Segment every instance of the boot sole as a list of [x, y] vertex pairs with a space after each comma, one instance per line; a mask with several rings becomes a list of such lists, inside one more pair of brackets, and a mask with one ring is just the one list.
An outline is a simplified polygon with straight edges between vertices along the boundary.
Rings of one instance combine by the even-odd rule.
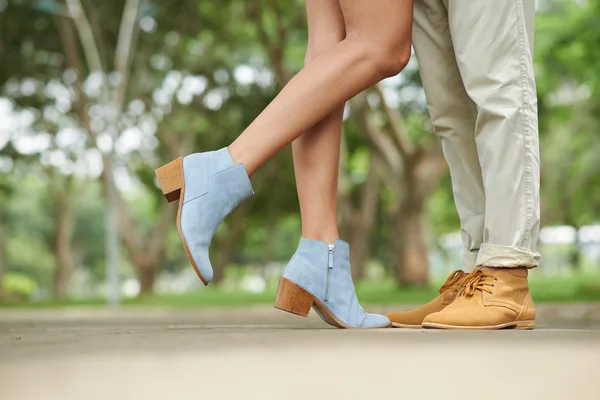
[[390, 328], [393, 324], [375, 328], [354, 328], [347, 325], [337, 319], [323, 304], [320, 300], [298, 285], [286, 278], [281, 277], [279, 284], [274, 307], [280, 310], [304, 317], [307, 317], [310, 312], [311, 308], [327, 323], [335, 327], [346, 329], [375, 329]]
[[493, 330], [506, 329], [527, 330], [531, 330], [535, 329], [535, 321], [531, 320], [526, 321], [515, 321], [507, 323], [495, 325], [485, 326], [462, 326], [442, 324], [429, 322], [425, 322], [422, 324], [423, 328], [435, 329], [458, 330]]
[[420, 329], [423, 327], [420, 325], [411, 325], [398, 323], [392, 322], [392, 326], [396, 328], [413, 329]]
[[185, 189], [183, 174], [183, 169], [182, 156], [172, 161], [155, 170], [155, 173], [162, 191], [166, 199], [170, 203], [179, 200], [176, 222], [178, 233], [186, 253], [197, 275], [205, 286], [209, 285], [207, 281], [200, 272], [191, 254], [181, 229], [181, 214]]

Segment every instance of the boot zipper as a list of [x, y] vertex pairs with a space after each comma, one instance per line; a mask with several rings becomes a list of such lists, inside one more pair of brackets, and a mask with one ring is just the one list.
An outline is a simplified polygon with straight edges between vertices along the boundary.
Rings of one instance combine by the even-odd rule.
[[329, 285], [330, 275], [333, 268], [333, 261], [334, 249], [335, 245], [333, 244], [329, 244], [328, 249], [328, 267], [327, 271], [326, 290], [324, 300], [326, 302], [328, 301], [329, 293]]

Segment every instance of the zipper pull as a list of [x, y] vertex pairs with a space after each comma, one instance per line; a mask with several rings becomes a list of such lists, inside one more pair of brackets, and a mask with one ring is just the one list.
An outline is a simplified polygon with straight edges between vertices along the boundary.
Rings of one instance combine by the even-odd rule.
[[328, 261], [328, 268], [332, 269], [333, 267], [333, 262], [334, 244], [329, 244], [328, 249], [329, 254]]
[[329, 244], [328, 247], [328, 265], [326, 283], [326, 289], [324, 299], [325, 302], [328, 302], [329, 298], [330, 275], [333, 268], [334, 244]]

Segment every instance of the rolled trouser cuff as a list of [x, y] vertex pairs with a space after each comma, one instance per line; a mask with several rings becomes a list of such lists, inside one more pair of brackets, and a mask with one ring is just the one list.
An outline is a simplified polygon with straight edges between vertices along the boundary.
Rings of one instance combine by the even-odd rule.
[[465, 249], [463, 253], [463, 270], [466, 272], [472, 272], [475, 267], [477, 266], [478, 252], [479, 251], [470, 251], [466, 249]]
[[497, 267], [512, 268], [521, 267], [534, 268], [539, 266], [540, 254], [532, 251], [528, 249], [514, 246], [505, 246], [490, 244], [482, 244], [479, 251], [476, 264], [479, 267]]

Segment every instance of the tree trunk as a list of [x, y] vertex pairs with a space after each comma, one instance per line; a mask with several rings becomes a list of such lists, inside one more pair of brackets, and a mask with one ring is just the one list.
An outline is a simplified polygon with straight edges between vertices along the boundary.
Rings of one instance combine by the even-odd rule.
[[577, 272], [581, 270], [581, 246], [578, 229], [576, 225], [572, 225], [576, 230], [575, 240], [572, 246], [569, 259], [570, 259], [570, 265], [573, 271]]
[[172, 223], [176, 208], [171, 206], [167, 203], [162, 203], [159, 213], [158, 219], [151, 228], [149, 232], [144, 232], [133, 218], [127, 205], [123, 199], [118, 197], [120, 229], [121, 236], [138, 276], [140, 285], [140, 294], [146, 294], [152, 291], [159, 270], [164, 264], [166, 257], [166, 242], [168, 234], [168, 227]]
[[414, 205], [401, 207], [399, 211], [394, 215], [393, 220], [395, 234], [393, 239], [396, 250], [397, 257], [396, 274], [397, 283], [401, 286], [416, 286], [428, 284], [428, 249], [424, 225], [424, 204], [413, 204]]
[[357, 224], [353, 226], [353, 231], [351, 237], [350, 259], [352, 272], [352, 277], [355, 283], [365, 278], [365, 266], [370, 256], [370, 252], [371, 248], [370, 243], [370, 230], [363, 229], [360, 225], [363, 224]]
[[353, 225], [351, 254], [351, 259], [353, 275], [355, 282], [364, 278], [365, 272], [365, 266], [369, 259], [371, 254], [371, 235], [377, 214], [380, 197], [381, 181], [379, 174], [379, 167], [380, 161], [374, 153], [371, 157], [370, 169], [366, 180], [362, 188], [361, 202], [358, 217]]
[[228, 226], [227, 232], [225, 236], [215, 240], [216, 244], [212, 246], [215, 250], [213, 257], [213, 284], [219, 284], [224, 277], [225, 268], [234, 261], [235, 249], [239, 248], [244, 235], [244, 221], [249, 211], [249, 202], [244, 202], [232, 214]]
[[[575, 238], [570, 248], [568, 259], [569, 266], [574, 272], [578, 272], [581, 268], [581, 246], [579, 234], [579, 228], [577, 224], [576, 224], [572, 215], [568, 214], [566, 218], [564, 218], [566, 224], [574, 228], [575, 230]], [[571, 210], [572, 207], [570, 199], [566, 199], [561, 203], [563, 204], [562, 209], [565, 210]]]
[[371, 153], [369, 171], [366, 179], [360, 188], [360, 202], [357, 207], [353, 203], [348, 181], [348, 178], [345, 173], [347, 160], [346, 148], [343, 141], [340, 159], [340, 169], [338, 177], [338, 205], [341, 217], [339, 226], [341, 237], [350, 241], [350, 258], [353, 280], [357, 282], [363, 279], [365, 274], [365, 266], [371, 255], [371, 235], [377, 214], [379, 205], [381, 185], [380, 167], [381, 161], [379, 157], [375, 152]]
[[146, 254], [141, 254], [137, 252], [131, 255], [137, 274], [140, 287], [140, 296], [151, 294], [153, 293], [155, 282], [159, 272], [165, 262], [166, 256], [164, 243], [162, 240], [162, 236], [158, 238], [156, 236], [152, 237], [154, 243], [160, 243], [160, 248], [149, 248]]
[[68, 286], [73, 266], [71, 248], [71, 244], [73, 225], [73, 217], [67, 194], [59, 194], [55, 197], [57, 209], [56, 208], [55, 257], [56, 264], [54, 278], [54, 295], [57, 297], [65, 297], [68, 293]]
[[214, 263], [213, 268], [213, 277], [212, 284], [215, 285], [219, 285], [222, 281], [224, 277], [225, 268], [228, 263], [228, 259], [227, 261], [224, 256], [222, 261], [220, 256], [218, 261]]
[[407, 134], [401, 113], [387, 105], [383, 90], [376, 84], [373, 89], [380, 99], [380, 106], [386, 117], [383, 126], [373, 118], [365, 94], [357, 96], [351, 102], [352, 111], [359, 125], [371, 143], [374, 151], [378, 152], [384, 162], [386, 183], [396, 194], [396, 200], [399, 206], [394, 205], [390, 207], [389, 214], [392, 221], [392, 229], [395, 234], [393, 238], [392, 246], [397, 249], [396, 277], [400, 285], [425, 285], [428, 281], [428, 262], [427, 241], [424, 228], [425, 202], [447, 169], [440, 146], [437, 142], [427, 146], [414, 143]]
[[212, 283], [216, 285], [220, 284], [223, 280], [226, 267], [233, 262], [234, 249], [237, 248], [240, 241], [241, 235], [240, 235], [233, 231], [227, 234], [225, 238], [222, 239], [215, 249], [217, 252], [213, 266], [213, 278]]
[[151, 263], [147, 263], [142, 266], [138, 266], [137, 270], [138, 272], [138, 278], [140, 286], [140, 296], [151, 294], [153, 293], [155, 283], [158, 271], [162, 265], [162, 262], [153, 262]]

